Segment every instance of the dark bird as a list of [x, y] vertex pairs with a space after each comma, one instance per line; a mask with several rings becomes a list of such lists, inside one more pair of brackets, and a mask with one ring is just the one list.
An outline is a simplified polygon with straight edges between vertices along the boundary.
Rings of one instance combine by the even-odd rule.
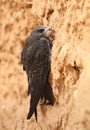
[[28, 95], [31, 94], [30, 107], [29, 112], [27, 118], [28, 119], [30, 119], [33, 114], [34, 113], [35, 113], [35, 117], [37, 122], [37, 106], [40, 99], [43, 100], [43, 104], [48, 105], [53, 105], [54, 103], [54, 98], [55, 100], [53, 93], [50, 83], [48, 81], [49, 74], [51, 69], [51, 56], [52, 42], [50, 38], [51, 31], [52, 31], [50, 27], [46, 26], [38, 26], [40, 27], [36, 27], [31, 33], [30, 36], [26, 39], [26, 43], [22, 51], [21, 56], [21, 61], [23, 65], [23, 70], [25, 70], [27, 74], [28, 82]]

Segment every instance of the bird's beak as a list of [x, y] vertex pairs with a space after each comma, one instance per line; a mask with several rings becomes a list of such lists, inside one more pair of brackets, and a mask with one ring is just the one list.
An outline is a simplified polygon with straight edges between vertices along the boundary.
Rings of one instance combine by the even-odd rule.
[[52, 30], [52, 29], [49, 27], [45, 29], [45, 33], [48, 38], [51, 34]]
[[47, 27], [45, 30], [45, 34], [47, 38], [48, 36], [51, 40], [52, 42], [55, 38], [54, 34], [55, 32], [51, 27]]

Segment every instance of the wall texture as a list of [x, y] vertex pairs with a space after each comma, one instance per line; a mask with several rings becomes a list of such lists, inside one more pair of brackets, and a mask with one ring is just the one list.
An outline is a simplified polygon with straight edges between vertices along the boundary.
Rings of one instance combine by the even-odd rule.
[[[45, 1], [39, 0], [0, 0], [0, 130], [61, 130], [90, 130], [90, 0], [43, 0]], [[23, 71], [20, 59], [20, 54], [24, 44], [26, 38], [30, 33], [33, 28], [39, 25], [47, 25], [52, 27], [55, 31], [55, 38], [53, 42], [52, 59], [52, 68], [50, 76], [50, 82], [52, 86], [56, 100], [54, 107], [38, 105], [38, 123], [35, 122], [35, 117], [34, 119], [34, 115], [31, 120], [27, 121], [26, 119], [29, 108], [29, 98], [31, 98], [27, 96], [27, 79], [26, 75]]]

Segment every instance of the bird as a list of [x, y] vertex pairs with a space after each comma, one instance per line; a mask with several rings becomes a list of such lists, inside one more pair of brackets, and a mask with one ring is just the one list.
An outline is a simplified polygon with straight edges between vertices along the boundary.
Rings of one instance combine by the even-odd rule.
[[35, 118], [37, 123], [37, 106], [39, 102], [39, 100], [43, 100], [43, 104], [46, 105], [54, 105], [55, 99], [52, 88], [48, 80], [50, 72], [51, 72], [51, 56], [52, 44], [53, 46], [52, 41], [50, 37], [52, 31], [51, 27], [42, 25], [35, 27], [31, 32], [29, 36], [27, 38], [24, 46], [21, 52], [21, 61], [23, 66], [23, 70], [26, 71], [28, 82], [28, 96], [30, 93], [31, 97], [30, 102], [30, 106], [29, 111], [27, 116], [27, 120], [31, 118], [33, 114], [35, 114]]

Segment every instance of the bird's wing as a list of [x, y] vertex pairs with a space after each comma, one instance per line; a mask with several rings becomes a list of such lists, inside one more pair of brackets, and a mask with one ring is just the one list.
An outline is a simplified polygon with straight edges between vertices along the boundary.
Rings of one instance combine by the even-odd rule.
[[47, 83], [48, 77], [50, 66], [50, 48], [49, 41], [47, 39], [43, 38], [41, 38], [38, 42], [38, 47], [34, 56], [34, 57], [33, 61], [34, 59], [33, 65], [31, 69], [31, 85], [33, 86], [33, 90], [31, 94], [30, 108], [29, 115], [28, 113], [30, 119], [32, 115], [35, 111], [40, 98], [42, 95], [44, 88]]

